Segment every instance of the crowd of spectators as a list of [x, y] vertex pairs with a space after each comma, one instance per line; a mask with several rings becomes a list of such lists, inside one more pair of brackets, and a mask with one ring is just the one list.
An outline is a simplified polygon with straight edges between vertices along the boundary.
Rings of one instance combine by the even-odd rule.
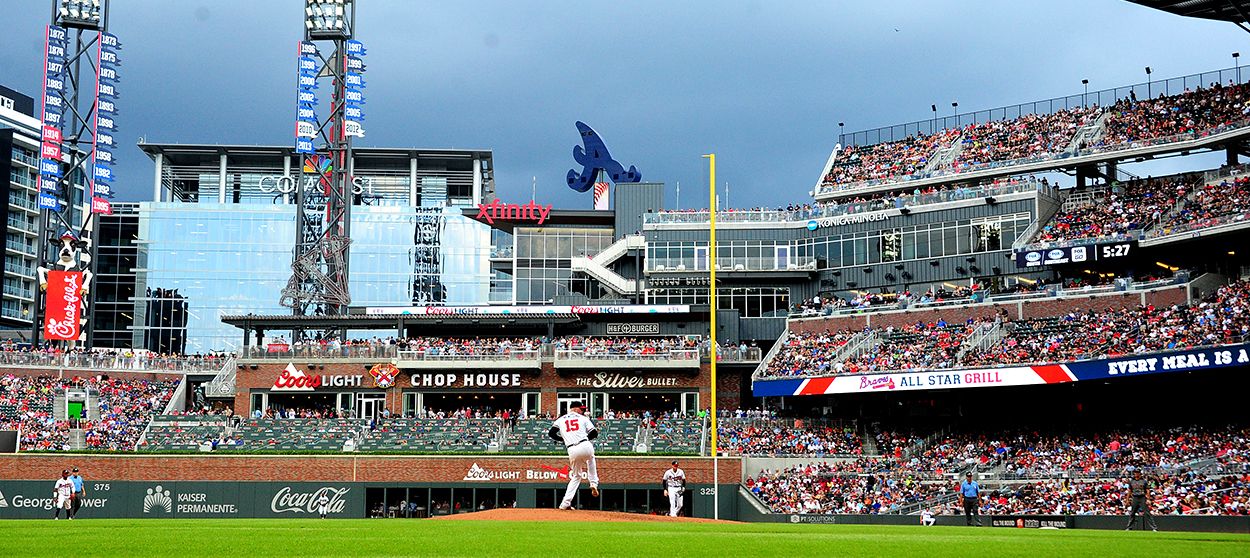
[[1137, 100], [1135, 93], [1119, 101], [1109, 109], [1111, 114], [1106, 123], [1105, 143], [1109, 145], [1132, 144], [1152, 141], [1179, 135], [1200, 135], [1205, 132], [1242, 121], [1250, 114], [1250, 84], [1231, 84], [1226, 86], [1217, 83], [1207, 88], [1200, 87], [1175, 95], [1154, 97], [1150, 99]]
[[[86, 449], [95, 450], [127, 451], [135, 449], [136, 443], [153, 415], [163, 410], [177, 385], [177, 381], [130, 380], [99, 377], [63, 379], [43, 376], [19, 376], [10, 374], [0, 377], [0, 430], [20, 430], [19, 444], [23, 451], [51, 450], [61, 451], [70, 449], [70, 429], [82, 429]], [[91, 393], [98, 405], [99, 417], [92, 419], [89, 405], [83, 406], [84, 419], [57, 419], [54, 405], [57, 395], [63, 394], [67, 388], [81, 388]]]
[[1078, 129], [1095, 121], [1102, 111], [1097, 105], [1060, 110], [1050, 114], [1025, 114], [1010, 120], [993, 120], [971, 124], [963, 128], [960, 138], [962, 147], [952, 166], [957, 173], [995, 163], [1033, 159], [1062, 152], [1069, 147]]
[[1222, 181], [1218, 184], [1208, 184], [1201, 186], [1186, 199], [1180, 209], [1169, 214], [1151, 231], [1152, 235], [1165, 235], [1184, 230], [1209, 227], [1227, 222], [1244, 220], [1250, 210], [1250, 177], [1241, 176]]
[[[1089, 106], [1063, 109], [1050, 114], [1023, 114], [1014, 118], [976, 122], [930, 134], [919, 133], [900, 140], [864, 146], [845, 145], [822, 182], [823, 187], [846, 190], [870, 180], [899, 180], [926, 176], [931, 172], [958, 173], [1012, 161], [1039, 160], [1064, 156], [1072, 147], [1098, 150], [1165, 141], [1180, 141], [1244, 122], [1250, 113], [1250, 86], [1239, 84], [1215, 84], [1180, 93], [1139, 100], [1134, 92], [1109, 107]], [[1102, 138], [1074, 145], [1079, 130], [1105, 116]], [[949, 147], [957, 141], [961, 142], [956, 157], [941, 169], [930, 168], [933, 156], [941, 149]]]
[[718, 441], [719, 449], [731, 455], [772, 456], [780, 457], [795, 456], [811, 456], [820, 457], [838, 455], [860, 455], [864, 452], [862, 439], [853, 428], [826, 424], [810, 424], [806, 419], [726, 419], [718, 422]]
[[1202, 182], [1202, 174], [1187, 174], [1161, 178], [1149, 178], [1114, 184], [1109, 188], [1097, 191], [1088, 202], [1067, 210], [1061, 210], [1040, 230], [1036, 238], [1038, 242], [1059, 243], [1088, 239], [1120, 239], [1158, 224], [1164, 216]]
[[[1158, 307], [1149, 304], [1131, 307], [1079, 310], [1058, 316], [1010, 321], [1003, 312], [954, 324], [939, 320], [865, 331], [875, 333], [875, 339], [862, 350], [839, 357], [838, 351], [861, 331], [791, 332], [785, 345], [769, 361], [760, 377], [795, 377], [1020, 364], [1064, 362], [1243, 342], [1250, 337], [1250, 282], [1240, 280], [1220, 287], [1204, 301]], [[999, 327], [999, 338], [985, 347], [964, 346], [975, 335], [989, 332]]]
[[833, 514], [878, 514], [896, 512], [907, 505], [917, 505], [938, 497], [951, 490], [949, 483], [925, 481], [904, 473], [884, 473], [880, 472], [850, 473], [837, 464], [821, 463], [808, 463], [774, 471], [766, 470], [746, 479], [744, 484], [756, 497], [774, 513]]
[[[799, 465], [776, 471], [765, 471], [748, 479], [745, 484], [770, 510], [780, 513], [887, 513], [901, 510], [915, 514], [922, 506], [938, 513], [958, 513], [952, 500], [939, 505], [940, 497], [955, 494], [953, 478], [968, 470], [994, 471], [994, 488], [984, 490], [982, 513], [1093, 514], [1118, 514], [1127, 512], [1127, 477], [1132, 470], [1143, 469], [1154, 479], [1154, 509], [1156, 514], [1195, 514], [1248, 515], [1250, 506], [1250, 427], [1220, 428], [1188, 427], [1127, 429], [1085, 433], [1027, 431], [950, 434], [937, 439], [907, 459], [871, 457]], [[877, 436], [878, 446], [915, 446], [921, 442], [914, 434], [881, 433]], [[1212, 459], [1219, 465], [1195, 471], [1191, 464]]]
[[1250, 282], [1239, 281], [1220, 287], [1209, 299], [1193, 304], [1158, 307], [1151, 305], [1096, 311], [1074, 312], [1058, 317], [1026, 320], [1005, 324], [1006, 335], [1000, 342], [987, 348], [967, 351], [959, 363], [964, 366], [977, 366], [1040, 362], [1059, 362], [1098, 357], [1108, 357], [1243, 342], [1250, 333]]

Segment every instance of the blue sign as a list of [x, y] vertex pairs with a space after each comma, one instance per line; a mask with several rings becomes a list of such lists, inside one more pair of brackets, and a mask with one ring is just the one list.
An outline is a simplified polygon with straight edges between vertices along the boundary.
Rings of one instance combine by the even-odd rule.
[[107, 182], [111, 182], [113, 179], [112, 170], [108, 166], [96, 164], [94, 166], [93, 177], [96, 181]]
[[102, 48], [114, 51], [121, 50], [121, 44], [116, 36], [110, 33], [105, 32], [100, 34], [100, 40]]
[[101, 197], [112, 198], [113, 196], [111, 191], [111, 187], [107, 184], [102, 182], [97, 182], [94, 186], [93, 190], [94, 196]]
[[580, 175], [576, 170], [570, 169], [566, 177], [569, 187], [578, 192], [587, 192], [592, 188], [599, 171], [605, 171], [613, 183], [633, 183], [641, 181], [641, 174], [632, 164], [627, 171], [623, 165], [612, 158], [604, 142], [596, 132], [583, 122], [579, 121], [575, 123], [584, 144], [573, 147], [573, 156], [575, 161], [583, 166]]
[[56, 209], [60, 206], [56, 196], [53, 195], [46, 192], [40, 192], [38, 196], [38, 207], [41, 209]]
[[1079, 380], [1102, 380], [1114, 378], [1241, 366], [1250, 364], [1250, 343], [1217, 347], [1140, 355], [1102, 360], [1080, 361], [1066, 364], [1067, 369]]
[[363, 56], [367, 54], [366, 50], [362, 42], [357, 40], [350, 40], [346, 42], [346, 49], [348, 54], [356, 56]]
[[303, 154], [311, 154], [315, 153], [315, 148], [311, 139], [298, 138], [296, 142], [296, 152]]
[[115, 121], [110, 117], [101, 116], [97, 115], [97, 129], [100, 129], [110, 131], [116, 131]]
[[345, 82], [347, 87], [356, 87], [360, 88], [364, 87], [365, 83], [363, 79], [362, 75], [354, 73], [347, 73], [345, 76]]
[[58, 181], [54, 178], [47, 177], [41, 176], [39, 180], [40, 188], [41, 190], [54, 191], [58, 191]]
[[97, 134], [96, 139], [97, 145], [103, 145], [111, 147], [115, 146], [114, 139], [112, 135], [108, 133], [101, 132]]
[[56, 178], [61, 177], [61, 167], [59, 162], [47, 159], [41, 159], [39, 167], [41, 176], [57, 177]]

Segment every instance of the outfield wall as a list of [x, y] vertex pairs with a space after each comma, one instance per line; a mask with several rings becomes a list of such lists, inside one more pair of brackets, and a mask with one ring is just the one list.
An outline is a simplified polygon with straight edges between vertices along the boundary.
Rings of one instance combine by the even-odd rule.
[[[45, 518], [51, 516], [53, 483], [63, 469], [79, 466], [85, 479], [84, 517], [304, 517], [315, 515], [315, 501], [323, 494], [330, 498], [333, 517], [368, 518], [378, 506], [421, 497], [426, 515], [433, 513], [435, 501], [463, 503], [462, 511], [474, 510], [482, 501], [493, 507], [514, 501], [518, 507], [552, 507], [568, 483], [567, 460], [557, 456], [475, 457], [355, 456], [252, 456], [48, 454], [0, 455], [0, 518]], [[586, 483], [576, 505], [583, 508], [628, 511], [653, 511], [661, 507], [660, 480], [672, 457], [602, 457], [597, 460], [603, 497], [591, 500]], [[678, 458], [689, 479], [686, 515], [713, 517], [713, 461], [708, 458]], [[721, 483], [720, 518], [736, 519], [738, 500], [733, 496], [741, 475], [741, 461], [733, 457], [718, 460]]]
[[[740, 501], [738, 507], [739, 521], [806, 524], [883, 525], [920, 525], [919, 515], [885, 515], [839, 514], [821, 515], [762, 513], [743, 494], [737, 494]], [[1014, 528], [1030, 528], [1049, 527], [1079, 529], [1123, 530], [1128, 522], [1128, 516], [1049, 516], [1027, 515], [982, 516], [983, 525], [987, 527]], [[1154, 516], [1160, 531], [1222, 532], [1231, 533], [1250, 534], [1250, 517], [1218, 516], [1169, 516]], [[966, 526], [965, 516], [942, 515], [935, 517], [937, 526]], [[1134, 527], [1140, 529], [1140, 520]]]

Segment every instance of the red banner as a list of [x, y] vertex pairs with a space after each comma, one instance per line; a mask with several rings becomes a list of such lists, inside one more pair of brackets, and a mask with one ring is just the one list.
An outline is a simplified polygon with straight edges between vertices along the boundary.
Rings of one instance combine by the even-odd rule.
[[50, 271], [47, 274], [47, 282], [44, 335], [47, 340], [77, 340], [80, 335], [80, 323], [83, 307], [83, 276], [82, 272]]

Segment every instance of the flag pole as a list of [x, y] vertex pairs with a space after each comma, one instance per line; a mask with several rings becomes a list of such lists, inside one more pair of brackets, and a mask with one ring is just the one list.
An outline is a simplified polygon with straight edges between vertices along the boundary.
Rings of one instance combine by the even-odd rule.
[[709, 253], [710, 347], [710, 385], [711, 400], [710, 405], [711, 443], [714, 471], [714, 485], [713, 489], [714, 519], [719, 519], [719, 482], [718, 449], [717, 390], [717, 362], [718, 358], [717, 323], [716, 319], [717, 311], [716, 256], [716, 198], [715, 153], [702, 156], [709, 160]]

